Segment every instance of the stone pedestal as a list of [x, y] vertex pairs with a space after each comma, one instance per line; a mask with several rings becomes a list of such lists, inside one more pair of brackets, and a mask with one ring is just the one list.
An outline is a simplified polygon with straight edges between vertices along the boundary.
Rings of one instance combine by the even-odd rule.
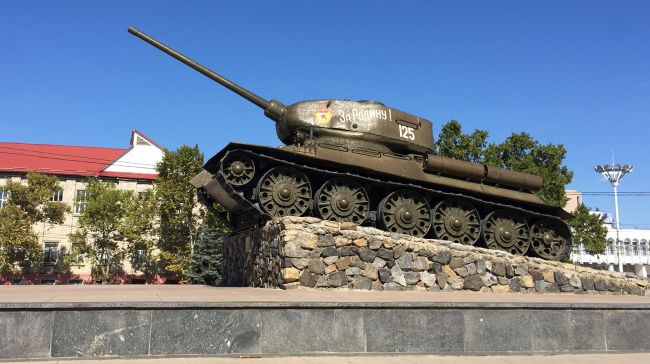
[[[490, 355], [580, 353], [599, 353], [600, 363], [604, 353], [650, 352], [650, 341], [646, 339], [650, 328], [650, 300], [646, 297], [615, 295], [563, 295], [511, 294], [453, 292], [449, 293], [336, 290], [291, 290], [174, 285], [99, 285], [61, 286], [3, 286], [0, 305], [0, 362], [19, 359], [45, 360], [72, 363], [72, 358], [86, 358], [93, 361], [110, 357], [155, 362], [170, 356], [169, 362], [188, 362], [183, 357], [225, 356], [230, 358], [329, 355], [347, 356], [400, 354], [473, 355]], [[465, 362], [464, 356], [448, 362]], [[413, 358], [415, 362], [426, 362], [426, 358]]]
[[608, 294], [645, 295], [649, 280], [627, 276], [623, 273], [603, 271], [529, 257], [515, 256], [508, 253], [458, 244], [446, 241], [418, 238], [345, 223], [339, 223], [310, 218], [287, 217], [273, 220], [261, 228], [232, 235], [224, 240], [224, 282], [230, 286], [275, 287], [279, 288], [384, 290], [452, 291], [557, 293]]

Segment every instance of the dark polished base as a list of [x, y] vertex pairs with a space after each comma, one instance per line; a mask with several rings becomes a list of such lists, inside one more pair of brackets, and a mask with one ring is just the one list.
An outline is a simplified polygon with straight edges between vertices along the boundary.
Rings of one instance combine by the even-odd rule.
[[[164, 299], [155, 302], [145, 301], [64, 302], [0, 302], [0, 359], [65, 357], [200, 355], [297, 355], [331, 353], [418, 353], [459, 354], [619, 352], [650, 352], [650, 341], [646, 339], [650, 328], [650, 299], [638, 297], [612, 296], [611, 300], [583, 297], [569, 302], [564, 295], [555, 300], [547, 295], [541, 300], [521, 298], [528, 295], [506, 294], [489, 296], [469, 295], [467, 300], [452, 295], [434, 300], [417, 298], [426, 296], [367, 295], [362, 292], [332, 292], [318, 291], [304, 292], [271, 291], [277, 299], [269, 299], [268, 290], [240, 289], [249, 296], [233, 296], [234, 300], [172, 302]], [[206, 292], [215, 296], [222, 291], [217, 288], [206, 288]], [[260, 292], [260, 300], [250, 299], [250, 293]], [[225, 288], [224, 294], [237, 291]], [[491, 302], [479, 302], [479, 296]]]

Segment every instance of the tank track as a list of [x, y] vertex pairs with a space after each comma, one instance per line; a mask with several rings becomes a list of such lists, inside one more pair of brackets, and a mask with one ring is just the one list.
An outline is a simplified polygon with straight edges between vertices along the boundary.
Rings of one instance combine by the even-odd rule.
[[[261, 210], [257, 202], [250, 201], [227, 182], [222, 172], [223, 162], [231, 153], [245, 153], [258, 164], [261, 159], [278, 166], [288, 166], [301, 171], [308, 171], [308, 174], [316, 174], [330, 178], [350, 178], [370, 184], [379, 184], [385, 186], [389, 186], [393, 189], [403, 189], [416, 191], [424, 196], [431, 195], [446, 199], [453, 198], [462, 199], [470, 202], [484, 210], [496, 211], [502, 209], [519, 213], [527, 217], [527, 221], [531, 222], [541, 219], [547, 219], [558, 224], [568, 231], [568, 226], [557, 216], [533, 211], [517, 206], [485, 200], [477, 197], [453, 192], [439, 190], [417, 184], [387, 180], [347, 172], [343, 172], [302, 164], [253, 151], [245, 149], [231, 149], [221, 159], [219, 172], [214, 174], [214, 178], [221, 184], [230, 197], [238, 203], [241, 209], [237, 214], [231, 214], [231, 224], [235, 231], [242, 231], [257, 228], [273, 217]], [[569, 257], [571, 250], [571, 238], [569, 234], [564, 251], [558, 256], [557, 260], [562, 260]], [[363, 225], [381, 228], [377, 222], [377, 216], [371, 214]], [[481, 220], [481, 231], [483, 231], [485, 222], [488, 216], [484, 216]], [[531, 247], [526, 255], [537, 256]], [[316, 215], [312, 207], [310, 213], [304, 216]], [[433, 226], [428, 232], [427, 236], [432, 235]], [[314, 197], [315, 191], [311, 191]]]

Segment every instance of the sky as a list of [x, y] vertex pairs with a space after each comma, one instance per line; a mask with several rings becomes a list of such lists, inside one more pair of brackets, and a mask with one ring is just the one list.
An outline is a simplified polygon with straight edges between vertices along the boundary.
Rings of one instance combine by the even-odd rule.
[[[634, 165], [634, 171], [622, 179], [620, 193], [650, 192], [649, 132], [650, 110], [650, 2], [646, 1], [400, 1], [125, 1], [52, 1], [4, 0], [0, 9], [0, 141], [128, 148], [130, 131], [137, 128], [168, 149], [197, 144], [208, 159], [230, 141], [279, 146], [272, 120], [264, 118], [262, 110], [126, 32], [131, 25], [262, 96], [288, 104], [307, 99], [372, 99], [432, 121], [436, 138], [442, 124], [451, 119], [458, 119], [467, 133], [477, 128], [488, 131], [492, 142], [500, 142], [513, 132], [527, 132], [542, 143], [563, 144], [567, 150], [564, 164], [576, 174], [569, 188], [587, 192], [612, 192], [610, 184], [593, 170], [596, 165], [615, 162]], [[623, 227], [650, 228], [650, 196], [620, 196], [620, 219]], [[613, 196], [584, 196], [585, 203], [591, 208], [614, 212]]]

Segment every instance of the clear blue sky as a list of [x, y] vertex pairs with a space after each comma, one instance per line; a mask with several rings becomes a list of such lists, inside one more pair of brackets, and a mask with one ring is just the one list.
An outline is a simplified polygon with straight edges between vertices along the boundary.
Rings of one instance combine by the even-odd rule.
[[[433, 121], [436, 136], [441, 124], [452, 118], [459, 120], [467, 131], [477, 128], [488, 130], [492, 141], [501, 141], [513, 131], [527, 131], [543, 143], [564, 144], [568, 151], [565, 163], [576, 175], [569, 187], [584, 191], [611, 191], [610, 185], [592, 170], [596, 164], [611, 163], [613, 153], [617, 162], [633, 164], [636, 171], [624, 178], [620, 191], [650, 191], [649, 135], [650, 107], [650, 2], [646, 1], [364, 1], [173, 1], [2, 1], [0, 16], [0, 141], [126, 147], [131, 129], [138, 128], [171, 150], [183, 144], [197, 144], [208, 158], [230, 141], [278, 146], [273, 124], [260, 110], [126, 32], [128, 26], [134, 26], [263, 96], [290, 103], [304, 99], [335, 98], [374, 99]], [[626, 226], [650, 227], [650, 197], [621, 197], [621, 222]], [[613, 212], [613, 196], [584, 198], [590, 207]]]

